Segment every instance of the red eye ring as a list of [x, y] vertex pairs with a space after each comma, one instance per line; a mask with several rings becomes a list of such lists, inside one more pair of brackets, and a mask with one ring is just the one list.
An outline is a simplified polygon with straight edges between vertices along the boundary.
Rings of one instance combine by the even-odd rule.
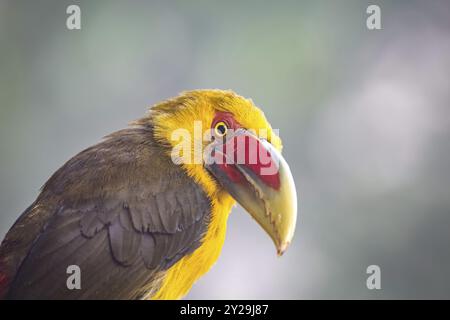
[[212, 122], [211, 129], [215, 130], [214, 129], [219, 122], [224, 122], [227, 128], [235, 130], [242, 126], [238, 123], [236, 122], [232, 113], [228, 112], [224, 112], [218, 111], [215, 115]]

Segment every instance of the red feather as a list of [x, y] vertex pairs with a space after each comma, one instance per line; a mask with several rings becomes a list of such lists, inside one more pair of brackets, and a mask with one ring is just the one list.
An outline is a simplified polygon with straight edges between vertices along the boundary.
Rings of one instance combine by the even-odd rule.
[[[1, 270], [0, 271], [0, 299], [3, 299], [5, 296], [6, 295], [9, 284], [9, 281], [7, 275]], [[0, 263], [0, 270], [2, 267], [2, 265]]]

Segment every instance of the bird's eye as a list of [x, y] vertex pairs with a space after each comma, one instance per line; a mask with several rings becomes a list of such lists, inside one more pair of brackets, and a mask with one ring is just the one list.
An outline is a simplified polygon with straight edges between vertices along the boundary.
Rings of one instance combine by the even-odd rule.
[[214, 128], [215, 134], [220, 137], [224, 136], [227, 132], [228, 128], [224, 121], [221, 121], [217, 123]]

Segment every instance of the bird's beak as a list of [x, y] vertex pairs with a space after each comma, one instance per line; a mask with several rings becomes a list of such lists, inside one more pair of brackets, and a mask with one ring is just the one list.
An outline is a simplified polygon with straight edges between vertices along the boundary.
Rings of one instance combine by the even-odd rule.
[[252, 216], [268, 234], [275, 244], [279, 255], [283, 254], [293, 237], [296, 225], [297, 211], [297, 198], [295, 184], [289, 167], [279, 151], [274, 148], [268, 141], [258, 138], [247, 130], [239, 129], [232, 136], [227, 135], [227, 139], [222, 143], [213, 145], [208, 162], [204, 165], [207, 169], [240, 205], [249, 212]]

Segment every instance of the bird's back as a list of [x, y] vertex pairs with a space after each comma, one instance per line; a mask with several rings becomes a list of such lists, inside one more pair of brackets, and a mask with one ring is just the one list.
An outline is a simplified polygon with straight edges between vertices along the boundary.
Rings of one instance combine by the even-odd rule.
[[[176, 262], [199, 247], [208, 224], [210, 212], [210, 202], [203, 190], [189, 178], [181, 168], [173, 164], [164, 149], [155, 143], [151, 126], [139, 126], [115, 132], [98, 144], [83, 151], [70, 160], [53, 175], [44, 186], [36, 201], [23, 213], [7, 234], [0, 247], [0, 296], [13, 299], [29, 298], [34, 299], [76, 299], [81, 298], [124, 299], [137, 298], [157, 291], [166, 270]], [[69, 276], [67, 267], [75, 265], [79, 268], [81, 289], [69, 289], [66, 282]]]

